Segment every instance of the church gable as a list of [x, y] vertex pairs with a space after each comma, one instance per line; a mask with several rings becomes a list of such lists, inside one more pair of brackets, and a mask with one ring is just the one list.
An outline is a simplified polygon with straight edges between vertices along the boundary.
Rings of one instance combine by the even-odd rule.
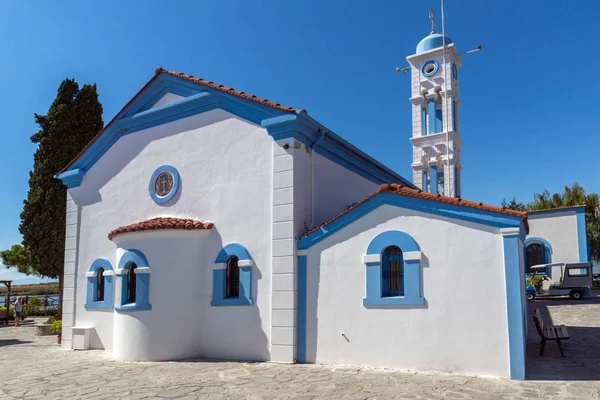
[[78, 187], [85, 174], [108, 149], [122, 136], [187, 117], [216, 109], [221, 109], [259, 126], [263, 121], [291, 114], [296, 114], [296, 110], [231, 88], [185, 74], [167, 71], [158, 67], [154, 76], [80, 153], [77, 157], [56, 176], [69, 187]]

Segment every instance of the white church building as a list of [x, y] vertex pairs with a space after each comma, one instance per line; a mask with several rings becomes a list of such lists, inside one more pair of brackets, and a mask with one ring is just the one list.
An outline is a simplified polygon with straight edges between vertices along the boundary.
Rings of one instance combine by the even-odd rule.
[[448, 36], [444, 58], [443, 35], [432, 33], [419, 43], [415, 54], [407, 57], [411, 73], [413, 176], [409, 181], [383, 165], [301, 110], [289, 107], [203, 79], [158, 68], [152, 78], [58, 176], [68, 187], [63, 306], [63, 347], [67, 349], [106, 349], [118, 360], [176, 360], [200, 357], [256, 361], [341, 364], [525, 378], [526, 324], [525, 273], [532, 260], [575, 262], [588, 260], [583, 207], [525, 213], [462, 199], [459, 79], [460, 57]]

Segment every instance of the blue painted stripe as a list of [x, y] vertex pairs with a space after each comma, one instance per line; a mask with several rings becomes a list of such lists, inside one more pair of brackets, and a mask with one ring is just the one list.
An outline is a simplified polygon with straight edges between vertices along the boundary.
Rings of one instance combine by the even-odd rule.
[[513, 235], [506, 235], [503, 237], [505, 265], [505, 274], [507, 305], [507, 313], [510, 366], [510, 379], [521, 380], [525, 379], [525, 352], [526, 348], [525, 325], [525, 305], [523, 301], [524, 295], [523, 269], [521, 268], [519, 246], [520, 235], [516, 233]]
[[298, 249], [307, 249], [353, 222], [369, 213], [382, 205], [387, 204], [450, 218], [473, 222], [501, 228], [514, 227], [520, 227], [524, 229], [524, 223], [521, 218], [504, 214], [490, 212], [482, 210], [442, 203], [437, 201], [422, 199], [391, 193], [384, 192], [374, 196], [350, 211], [322, 227], [318, 230], [302, 237], [298, 241]]
[[430, 192], [434, 194], [438, 194], [438, 171], [437, 166], [431, 166], [430, 169], [430, 176], [431, 174], [430, 181]]
[[579, 259], [580, 262], [590, 262], [589, 245], [587, 239], [586, 226], [585, 211], [585, 207], [581, 207], [576, 209], [577, 230], [578, 241]]
[[298, 256], [298, 290], [297, 321], [297, 354], [296, 358], [298, 363], [303, 363], [307, 361], [306, 356], [306, 339], [307, 332], [306, 328], [307, 312], [307, 256]]
[[429, 127], [428, 132], [429, 134], [433, 134], [437, 131], [435, 131], [436, 123], [436, 109], [435, 98], [434, 100], [433, 98], [428, 100], [428, 107], [429, 123]]

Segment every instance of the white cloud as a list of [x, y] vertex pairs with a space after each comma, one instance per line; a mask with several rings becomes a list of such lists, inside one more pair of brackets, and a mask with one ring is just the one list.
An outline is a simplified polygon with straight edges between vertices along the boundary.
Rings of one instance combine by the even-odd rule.
[[56, 280], [44, 277], [42, 278], [36, 276], [23, 274], [19, 272], [14, 268], [9, 268], [5, 267], [1, 262], [0, 265], [0, 280], [12, 280], [14, 284], [29, 284], [36, 283], [51, 282]]

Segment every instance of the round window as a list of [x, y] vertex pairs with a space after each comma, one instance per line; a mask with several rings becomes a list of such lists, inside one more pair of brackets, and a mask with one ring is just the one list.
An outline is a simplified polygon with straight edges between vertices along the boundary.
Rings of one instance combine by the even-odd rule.
[[164, 204], [173, 198], [178, 190], [179, 184], [179, 175], [176, 169], [169, 165], [163, 165], [155, 170], [150, 179], [149, 186], [149, 193], [152, 199], [158, 204]]
[[429, 77], [434, 75], [438, 70], [438, 65], [437, 61], [433, 60], [428, 60], [430, 61], [425, 62], [422, 67], [421, 70], [424, 76]]
[[173, 189], [174, 183], [174, 178], [172, 174], [168, 171], [163, 171], [158, 174], [155, 179], [154, 184], [154, 191], [158, 197], [164, 197], [168, 196]]

